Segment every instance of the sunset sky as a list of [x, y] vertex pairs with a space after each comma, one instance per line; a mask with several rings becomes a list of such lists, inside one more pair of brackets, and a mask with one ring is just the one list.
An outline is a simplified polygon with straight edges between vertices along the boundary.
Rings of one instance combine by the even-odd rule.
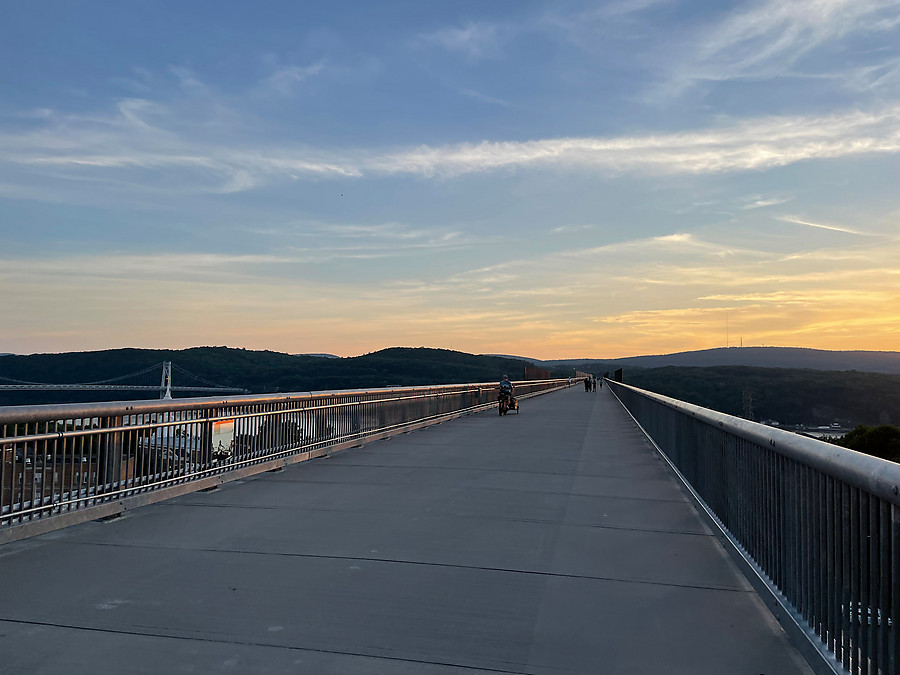
[[0, 5], [0, 352], [34, 353], [127, 347], [176, 348], [204, 345], [355, 355], [391, 346], [423, 346], [548, 358], [613, 357], [738, 345], [801, 346], [828, 349], [900, 350], [900, 0], [714, 0], [305, 2], [31, 0]]

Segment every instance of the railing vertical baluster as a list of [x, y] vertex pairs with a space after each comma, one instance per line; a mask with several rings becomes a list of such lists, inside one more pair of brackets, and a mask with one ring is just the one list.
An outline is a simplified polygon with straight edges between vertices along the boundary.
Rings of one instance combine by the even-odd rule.
[[[882, 614], [882, 618], [879, 628], [879, 659], [882, 675], [887, 674], [894, 675], [888, 668], [890, 657], [890, 640], [891, 630], [888, 622], [891, 617], [892, 568], [891, 563], [892, 550], [891, 545], [891, 505], [885, 501], [879, 499], [879, 525], [880, 531], [878, 551], [880, 588], [878, 606]], [[892, 620], [896, 623], [896, 615]]]
[[788, 474], [789, 464], [783, 456], [777, 454], [777, 465], [776, 474], [778, 483], [777, 496], [779, 512], [778, 520], [781, 532], [779, 547], [776, 555], [780, 562], [782, 581], [781, 587], [784, 594], [790, 596], [792, 592], [790, 577], [791, 553], [789, 519], [788, 514], [792, 485]]
[[784, 458], [785, 506], [783, 519], [786, 527], [786, 543], [787, 553], [785, 557], [787, 569], [786, 579], [787, 597], [797, 597], [799, 592], [798, 563], [797, 518], [799, 514], [798, 492], [800, 486], [795, 463]]
[[[28, 465], [28, 449], [29, 443], [25, 442], [22, 446], [22, 478], [21, 482], [22, 488], [19, 492], [20, 500], [19, 510], [24, 512], [26, 502], [25, 495], [28, 494], [28, 490], [32, 490], [32, 496], [34, 488], [33, 482], [34, 480], [34, 471], [31, 471], [29, 476]], [[25, 424], [25, 435], [28, 436], [28, 429], [29, 425]], [[24, 517], [19, 515], [19, 522], [24, 522]], [[34, 453], [34, 443], [31, 443], [32, 449], [32, 456]], [[35, 434], [37, 434], [37, 423], [35, 423]], [[32, 468], [34, 465], [34, 460], [32, 460]]]
[[[15, 445], [12, 443], [7, 444], [4, 440], [8, 437], [7, 425], [0, 423], [0, 525], [5, 524], [7, 515], [11, 510], [11, 503], [12, 487], [9, 474], [11, 474], [14, 467], [15, 453]], [[10, 457], [9, 465], [10, 469], [7, 469], [7, 457]]]
[[801, 467], [796, 463], [790, 460], [791, 474], [793, 484], [792, 489], [793, 495], [789, 515], [791, 524], [792, 570], [792, 576], [793, 596], [801, 599], [802, 604], [806, 601], [804, 565], [802, 542], [803, 516], [804, 512], [803, 505], [803, 478]]
[[87, 504], [95, 505], [99, 503], [100, 481], [100, 473], [99, 469], [101, 450], [105, 435], [105, 430], [108, 426], [108, 421], [106, 417], [100, 417], [97, 423], [97, 433], [88, 437], [91, 441], [88, 448], [89, 457], [88, 466], [89, 479], [88, 482], [88, 491], [92, 498]]
[[869, 524], [869, 502], [868, 495], [858, 491], [859, 503], [859, 520], [858, 524], [859, 532], [857, 539], [859, 547], [858, 558], [860, 621], [859, 648], [858, 650], [861, 675], [869, 675], [870, 652], [869, 652], [872, 621], [872, 605], [870, 601], [869, 556], [869, 543], [870, 539]]
[[779, 492], [777, 476], [777, 468], [778, 456], [773, 453], [767, 452], [767, 483], [766, 488], [768, 512], [767, 520], [770, 527], [770, 532], [768, 539], [771, 544], [766, 547], [767, 553], [766, 565], [773, 570], [774, 580], [776, 587], [783, 590], [783, 580], [781, 576], [781, 562], [779, 554], [781, 547], [781, 533], [779, 529], [778, 510], [777, 504]]
[[828, 648], [832, 653], [837, 654], [839, 649], [838, 634], [839, 607], [837, 578], [839, 574], [838, 558], [836, 553], [839, 549], [837, 506], [836, 494], [837, 489], [835, 479], [831, 476], [825, 476], [826, 515], [827, 561], [827, 573], [826, 580], [827, 584], [826, 603], [828, 636], [827, 641]]
[[809, 536], [813, 518], [809, 505], [809, 473], [806, 466], [796, 465], [796, 472], [798, 479], [799, 498], [796, 519], [798, 532], [795, 545], [798, 558], [798, 608], [800, 613], [810, 618], [814, 615], [811, 600], [811, 588], [814, 577], [812, 573], [810, 557], [809, 557], [811, 545], [814, 540]]
[[753, 483], [754, 501], [754, 511], [755, 521], [753, 525], [755, 533], [755, 551], [754, 560], [765, 570], [766, 574], [771, 574], [771, 568], [767, 566], [765, 541], [768, 531], [767, 515], [765, 507], [766, 501], [765, 483], [766, 479], [765, 467], [766, 453], [765, 449], [757, 449], [753, 456], [754, 479]]
[[[152, 470], [152, 430], [148, 428], [141, 431], [141, 442], [139, 443], [140, 459], [140, 477], [141, 493], [147, 490], [146, 486], [150, 481]], [[152, 414], [146, 414], [141, 416], [141, 424], [146, 425], [150, 424], [154, 417]]]
[[813, 589], [816, 615], [816, 622], [815, 629], [820, 639], [827, 643], [828, 630], [827, 615], [828, 548], [827, 533], [827, 497], [826, 492], [827, 484], [826, 477], [820, 473], [811, 470], [813, 478], [813, 511], [815, 515], [815, 520], [812, 535], [812, 558], [816, 575], [815, 584]]
[[[72, 470], [67, 468], [72, 465], [67, 459], [69, 449], [71, 446], [71, 439], [65, 437], [60, 440], [59, 445], [60, 450], [59, 459], [59, 480], [58, 495], [54, 495], [54, 500], [57, 504], [57, 512], [63, 512], [67, 508], [59, 503], [63, 502], [64, 496], [67, 492], [67, 476]], [[74, 429], [75, 425], [75, 420], [67, 420], [67, 429]]]
[[900, 582], [900, 506], [893, 504], [891, 508], [891, 566], [890, 613], [888, 619], [890, 623], [888, 632], [889, 638], [889, 651], [887, 672], [894, 675], [900, 671], [900, 622]]
[[769, 529], [767, 506], [768, 494], [766, 490], [767, 472], [766, 473], [767, 451], [763, 449], [755, 454], [755, 505], [756, 522], [754, 526], [756, 533], [756, 551], [755, 560], [765, 569], [767, 574], [771, 574], [771, 568], [768, 564], [767, 555]]
[[787, 474], [787, 463], [781, 455], [775, 453], [775, 496], [778, 531], [778, 545], [774, 552], [775, 562], [779, 568], [781, 580], [780, 587], [784, 595], [790, 593], [789, 567], [790, 563], [790, 535], [787, 515], [790, 486]]
[[767, 452], [766, 459], [767, 481], [765, 487], [765, 493], [767, 509], [767, 522], [770, 528], [767, 537], [769, 544], [766, 548], [766, 567], [772, 571], [773, 580], [777, 588], [782, 589], [777, 553], [779, 546], [779, 533], [777, 525], [777, 508], [776, 504], [777, 494], [777, 484], [773, 465], [776, 460], [776, 456]]
[[829, 476], [816, 472], [817, 492], [817, 509], [819, 513], [819, 527], [817, 531], [817, 537], [819, 541], [819, 558], [817, 562], [820, 572], [818, 605], [821, 619], [821, 628], [820, 637], [828, 646], [831, 652], [834, 646], [830, 643], [832, 632], [830, 598], [830, 585], [834, 579], [831, 570], [831, 554], [832, 548], [830, 511], [831, 507], [831, 480]]
[[851, 628], [852, 607], [851, 580], [852, 575], [851, 560], [850, 525], [851, 514], [850, 503], [850, 485], [841, 483], [841, 540], [842, 574], [841, 578], [842, 590], [841, 598], [842, 616], [842, 663], [845, 669], [850, 670], [852, 653]]
[[822, 523], [822, 504], [819, 474], [809, 467], [806, 468], [808, 496], [806, 504], [808, 519], [806, 539], [809, 607], [813, 619], [811, 623], [814, 630], [821, 639], [824, 634], [822, 627], [821, 581], [824, 576], [822, 568], [821, 547], [821, 541], [824, 530]]
[[861, 603], [860, 580], [859, 511], [859, 490], [849, 485], [850, 513], [848, 524], [850, 551], [850, 629], [851, 661], [853, 672], [860, 673], [860, 637], [863, 608]]

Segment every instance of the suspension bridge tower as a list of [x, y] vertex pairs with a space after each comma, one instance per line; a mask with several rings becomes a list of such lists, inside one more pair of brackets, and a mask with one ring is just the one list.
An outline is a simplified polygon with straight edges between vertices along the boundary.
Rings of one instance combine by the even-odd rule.
[[172, 399], [171, 386], [172, 388], [172, 362], [170, 361], [163, 362], [161, 383], [160, 385], [161, 399]]

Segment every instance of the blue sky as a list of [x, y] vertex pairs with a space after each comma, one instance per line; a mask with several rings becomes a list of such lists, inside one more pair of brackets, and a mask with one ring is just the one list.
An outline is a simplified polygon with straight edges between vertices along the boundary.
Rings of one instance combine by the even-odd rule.
[[25, 353], [123, 347], [182, 347], [215, 344], [292, 352], [359, 354], [395, 344], [544, 357], [610, 357], [741, 344], [897, 350], [900, 338], [900, 2], [883, 0], [524, 2], [31, 2], [0, 8], [0, 274], [0, 352]]

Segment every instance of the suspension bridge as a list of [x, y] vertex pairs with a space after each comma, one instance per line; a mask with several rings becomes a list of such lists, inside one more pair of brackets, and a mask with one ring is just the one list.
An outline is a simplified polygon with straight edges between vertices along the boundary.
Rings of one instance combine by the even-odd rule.
[[[246, 388], [230, 387], [215, 383], [194, 374], [167, 360], [138, 371], [110, 379], [79, 383], [47, 383], [22, 380], [0, 376], [0, 391], [76, 391], [99, 390], [144, 391], [158, 391], [161, 399], [172, 398], [172, 392], [234, 393], [247, 393]], [[176, 371], [185, 380], [185, 384], [173, 385], [173, 375]], [[155, 383], [158, 374], [158, 383]]]

